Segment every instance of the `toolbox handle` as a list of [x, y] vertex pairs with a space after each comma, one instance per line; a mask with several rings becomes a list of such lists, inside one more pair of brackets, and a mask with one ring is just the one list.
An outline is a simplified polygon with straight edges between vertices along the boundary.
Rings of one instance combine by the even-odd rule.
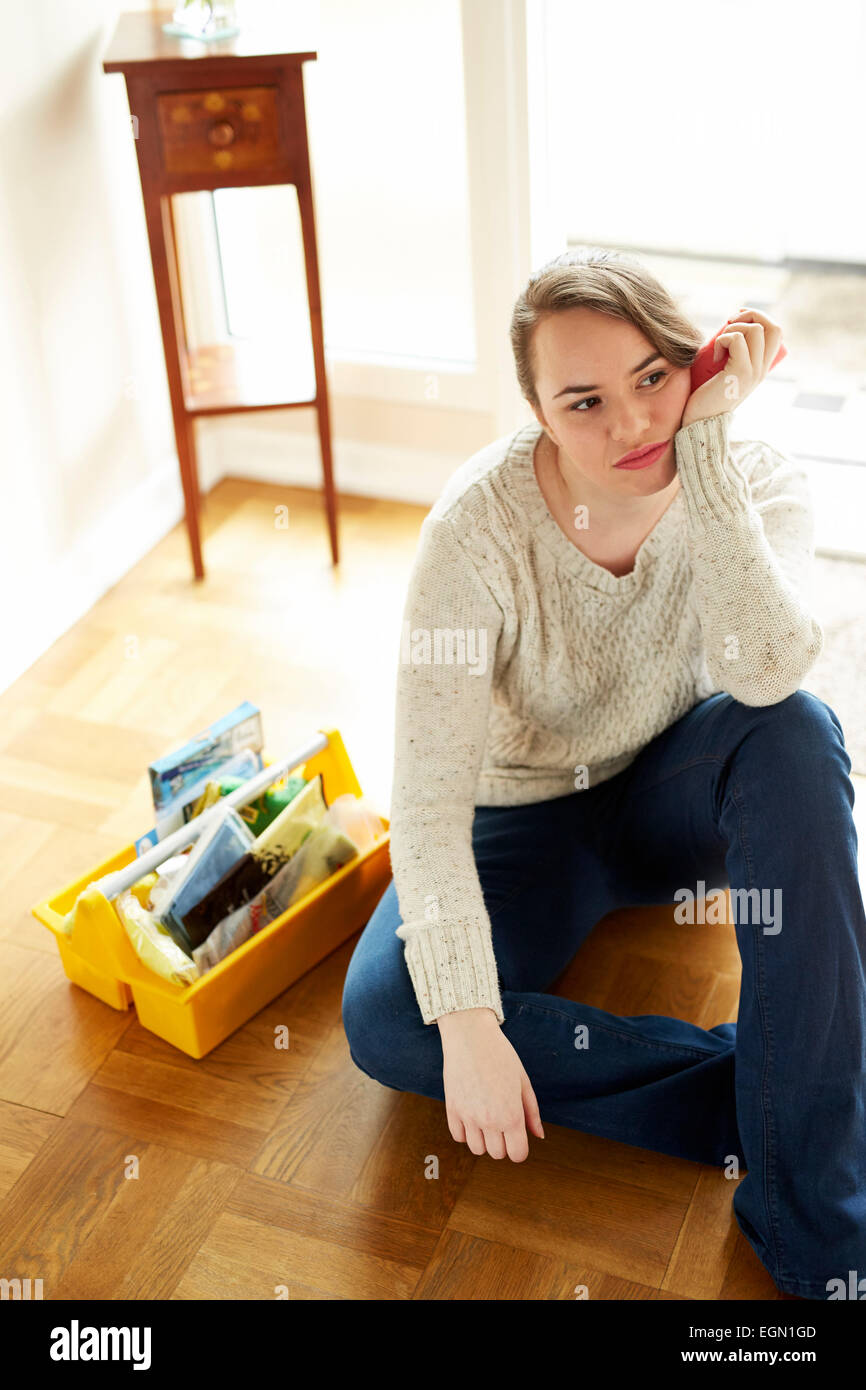
[[175, 851], [179, 851], [198, 839], [214, 817], [224, 815], [226, 808], [247, 804], [285, 773], [305, 762], [328, 746], [329, 737], [321, 730], [316, 738], [297, 752], [266, 766], [234, 791], [223, 797], [212, 807], [189, 821], [163, 840], [122, 868], [95, 880], [95, 884], [108, 900], [114, 898], [152, 870], [166, 861]]

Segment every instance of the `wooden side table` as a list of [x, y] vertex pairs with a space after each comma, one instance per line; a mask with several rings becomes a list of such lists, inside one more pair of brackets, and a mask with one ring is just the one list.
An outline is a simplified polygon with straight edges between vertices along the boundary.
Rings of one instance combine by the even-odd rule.
[[[101, 66], [106, 73], [124, 73], [131, 111], [184, 497], [188, 532], [195, 578], [204, 578], [199, 521], [200, 499], [194, 428], [195, 418], [250, 411], [316, 406], [332, 564], [338, 564], [337, 510], [332, 468], [329, 410], [314, 211], [308, 147], [302, 63], [317, 59], [316, 50], [293, 51], [291, 20], [216, 41], [175, 38], [163, 33], [160, 25], [171, 18], [171, 11], [122, 13]], [[300, 212], [316, 384], [313, 400], [289, 400], [272, 362], [255, 344], [190, 348], [186, 339], [171, 195], [192, 191], [290, 183], [296, 187]]]

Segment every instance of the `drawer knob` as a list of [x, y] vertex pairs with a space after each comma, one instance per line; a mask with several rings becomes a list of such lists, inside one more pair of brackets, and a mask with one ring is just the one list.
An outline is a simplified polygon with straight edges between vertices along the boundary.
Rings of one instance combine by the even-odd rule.
[[234, 128], [229, 121], [220, 121], [213, 124], [208, 131], [208, 139], [211, 144], [221, 148], [231, 144], [235, 140], [236, 134]]

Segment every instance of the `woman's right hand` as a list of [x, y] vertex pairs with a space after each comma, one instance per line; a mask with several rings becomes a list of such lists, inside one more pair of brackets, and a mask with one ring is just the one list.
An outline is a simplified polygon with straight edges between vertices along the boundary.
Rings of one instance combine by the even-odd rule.
[[494, 1012], [488, 1008], [472, 1008], [440, 1016], [436, 1021], [440, 1030], [443, 1052], [443, 1080], [449, 1129], [456, 1142], [465, 1142], [473, 1153], [500, 1159], [506, 1156], [517, 1162], [525, 1161], [529, 1151], [526, 1128], [537, 1137], [545, 1138], [536, 1098], [527, 1074], [517, 1053], [502, 1032]]

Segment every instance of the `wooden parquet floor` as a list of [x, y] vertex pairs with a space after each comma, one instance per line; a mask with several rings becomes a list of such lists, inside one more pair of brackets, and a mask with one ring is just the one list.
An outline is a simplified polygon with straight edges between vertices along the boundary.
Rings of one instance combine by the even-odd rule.
[[[340, 1016], [342, 984], [357, 934], [203, 1060], [193, 1060], [66, 980], [52, 935], [29, 914], [31, 907], [152, 825], [147, 762], [248, 697], [262, 708], [268, 753], [286, 753], [327, 723], [340, 728], [364, 789], [388, 814], [393, 730], [393, 685], [405, 588], [424, 508], [354, 497], [342, 498], [340, 574], [331, 571], [319, 498], [315, 492], [228, 479], [205, 500], [206, 581], [193, 584], [183, 527], [177, 527], [0, 698], [0, 886], [0, 1276], [42, 1279], [44, 1299], [259, 1300], [284, 1287], [291, 1299], [549, 1300], [574, 1298], [580, 1285], [595, 1299], [783, 1299], [736, 1226], [730, 1204], [735, 1183], [714, 1169], [547, 1124], [523, 1165], [476, 1156], [450, 1138], [443, 1104], [380, 1086], [352, 1064]], [[740, 967], [732, 925], [697, 934], [672, 921], [672, 908], [612, 914], [583, 946], [556, 991], [619, 1013], [674, 1013], [707, 1027], [736, 1017]], [[277, 1024], [290, 1024], [290, 1049], [272, 1045]]]

